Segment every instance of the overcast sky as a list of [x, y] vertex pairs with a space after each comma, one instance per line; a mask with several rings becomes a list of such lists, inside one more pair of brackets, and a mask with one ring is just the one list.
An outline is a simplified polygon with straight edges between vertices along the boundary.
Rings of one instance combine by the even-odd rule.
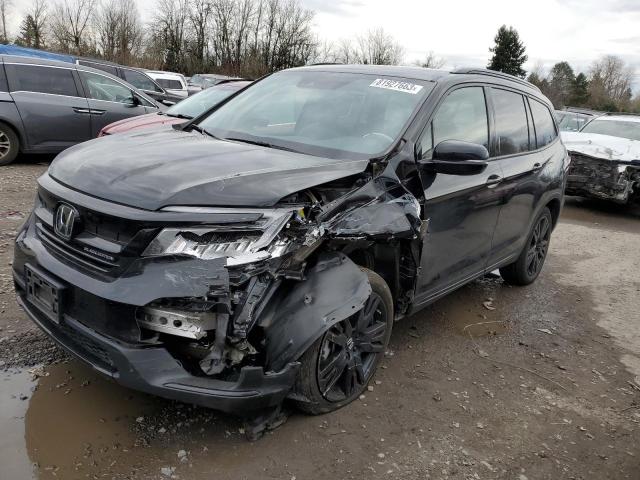
[[[442, 0], [300, 0], [303, 5], [315, 11], [314, 27], [320, 38], [331, 40], [353, 37], [371, 28], [381, 26], [402, 44], [406, 51], [405, 63], [410, 63], [424, 56], [430, 50], [447, 60], [446, 67], [467, 66], [486, 66], [489, 56], [488, 48], [492, 45], [497, 30], [502, 24], [511, 25], [517, 29], [526, 47], [529, 60], [525, 66], [528, 71], [541, 61], [547, 69], [558, 61], [567, 60], [578, 71], [587, 70], [592, 61], [602, 54], [617, 54], [636, 68], [636, 74], [640, 73], [640, 0], [538, 0], [534, 1], [502, 0], [468, 1]], [[145, 22], [152, 19], [156, 0], [138, 0], [139, 8]], [[15, 1], [18, 9], [25, 8], [29, 0]], [[640, 86], [640, 76], [636, 75], [636, 87]]]

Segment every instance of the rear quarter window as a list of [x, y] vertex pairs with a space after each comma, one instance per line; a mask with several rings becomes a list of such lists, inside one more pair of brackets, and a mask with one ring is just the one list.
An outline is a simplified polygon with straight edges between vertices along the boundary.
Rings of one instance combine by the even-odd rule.
[[541, 148], [554, 141], [557, 136], [556, 128], [551, 113], [547, 107], [539, 101], [532, 99], [529, 100], [535, 128], [537, 144], [537, 148]]
[[69, 96], [79, 96], [74, 78], [71, 69], [32, 65], [24, 65], [8, 64], [6, 66], [11, 84], [11, 91], [24, 91]]

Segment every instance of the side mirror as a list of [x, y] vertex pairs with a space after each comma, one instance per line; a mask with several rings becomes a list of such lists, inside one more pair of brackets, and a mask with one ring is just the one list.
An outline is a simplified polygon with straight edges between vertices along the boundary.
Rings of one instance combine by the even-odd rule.
[[425, 169], [432, 172], [454, 175], [474, 175], [482, 173], [486, 169], [489, 156], [488, 150], [483, 145], [467, 142], [455, 140], [445, 140], [436, 145], [433, 151], [432, 158], [427, 160], [419, 160], [420, 165]]
[[130, 108], [136, 107], [140, 105], [141, 103], [139, 97], [132, 90], [131, 95], [132, 96], [128, 99], [129, 101], [124, 105]]
[[172, 106], [176, 104], [176, 102], [165, 99], [164, 99], [160, 102], [167, 106]]

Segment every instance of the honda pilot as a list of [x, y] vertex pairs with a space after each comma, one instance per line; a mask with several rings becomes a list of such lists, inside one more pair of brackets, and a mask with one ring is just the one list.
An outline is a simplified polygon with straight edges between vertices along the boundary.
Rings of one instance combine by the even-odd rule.
[[307, 414], [331, 412], [358, 398], [374, 375], [388, 345], [394, 322], [418, 311], [453, 290], [496, 269], [512, 285], [530, 285], [541, 272], [563, 202], [568, 156], [558, 136], [551, 103], [532, 84], [504, 74], [482, 70], [439, 71], [421, 68], [323, 65], [286, 70], [266, 77], [186, 124], [163, 130], [136, 131], [92, 140], [62, 152], [39, 180], [35, 209], [17, 235], [13, 271], [18, 299], [31, 319], [68, 351], [125, 386], [162, 396], [264, 420], [255, 424], [256, 432], [276, 423], [285, 398]]

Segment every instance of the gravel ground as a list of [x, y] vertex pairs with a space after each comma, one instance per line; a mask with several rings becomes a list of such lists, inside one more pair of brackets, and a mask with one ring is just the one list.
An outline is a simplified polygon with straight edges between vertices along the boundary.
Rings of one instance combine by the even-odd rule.
[[130, 391], [105, 380], [62, 353], [27, 320], [14, 301], [11, 279], [12, 238], [33, 203], [35, 179], [47, 168], [36, 160], [0, 169], [0, 432], [0, 460], [5, 478], [66, 478], [295, 479], [319, 478], [584, 479], [640, 479], [640, 258], [637, 247], [640, 236], [640, 210], [570, 198], [555, 232], [545, 270], [534, 286], [512, 289], [496, 277], [488, 277], [467, 286], [395, 326], [390, 348], [378, 374], [362, 399], [333, 414], [314, 418], [294, 413], [285, 425], [254, 444], [245, 441], [238, 420], [196, 407], [162, 400]]

